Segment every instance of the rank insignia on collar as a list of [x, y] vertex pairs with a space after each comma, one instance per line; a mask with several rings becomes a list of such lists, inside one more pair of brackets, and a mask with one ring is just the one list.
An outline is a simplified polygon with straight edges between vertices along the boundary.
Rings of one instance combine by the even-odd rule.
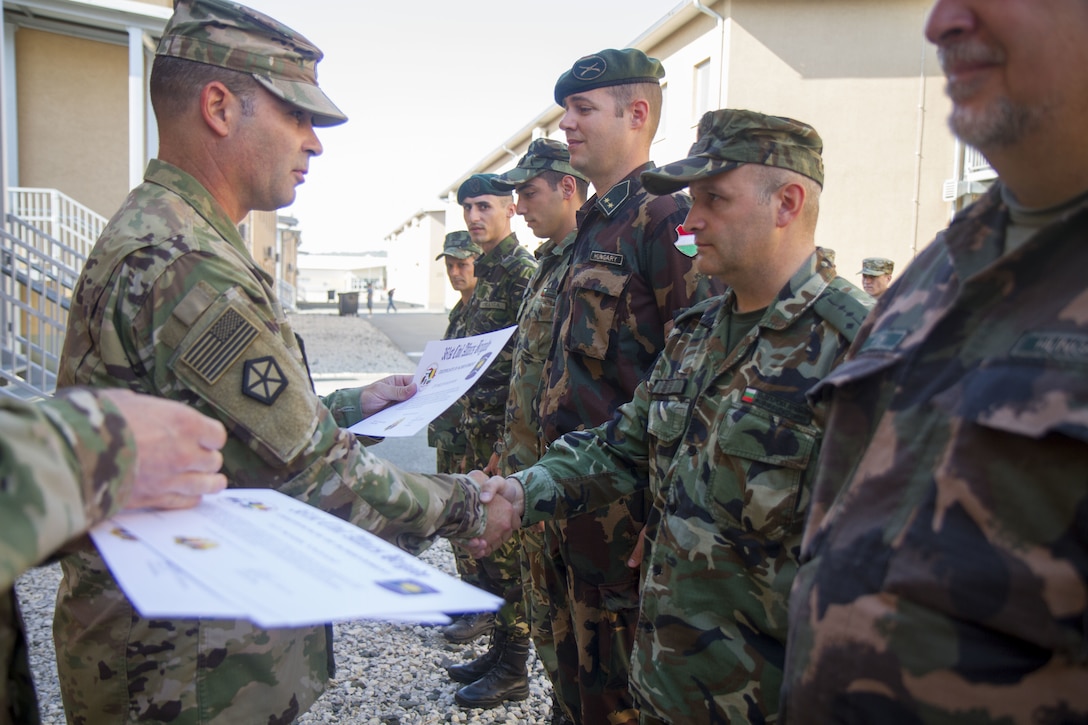
[[242, 390], [243, 394], [266, 405], [271, 406], [283, 391], [287, 388], [288, 382], [281, 369], [273, 357], [267, 356], [245, 361], [242, 382]]

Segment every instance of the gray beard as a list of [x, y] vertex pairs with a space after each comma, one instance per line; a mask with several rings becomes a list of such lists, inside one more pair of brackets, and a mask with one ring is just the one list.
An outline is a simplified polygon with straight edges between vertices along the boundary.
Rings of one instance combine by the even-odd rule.
[[984, 152], [988, 149], [1000, 149], [1012, 146], [1023, 140], [1025, 136], [1039, 128], [1046, 112], [1044, 107], [1030, 107], [1018, 106], [1003, 98], [991, 107], [979, 112], [954, 107], [949, 119], [949, 125], [954, 134], [964, 142]]

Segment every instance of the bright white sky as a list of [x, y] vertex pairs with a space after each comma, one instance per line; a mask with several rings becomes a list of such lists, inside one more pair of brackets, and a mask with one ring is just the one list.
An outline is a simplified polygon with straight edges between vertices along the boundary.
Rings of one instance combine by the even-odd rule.
[[437, 206], [437, 193], [552, 104], [553, 83], [577, 58], [608, 47], [625, 47], [678, 5], [681, 0], [551, 0], [542, 3], [511, 0], [241, 0], [302, 33], [326, 53], [317, 70], [322, 88], [349, 117], [347, 124], [318, 131], [325, 152], [311, 163], [310, 173], [293, 206], [283, 212], [300, 219], [304, 253], [354, 252], [381, 248], [382, 239], [421, 208]]

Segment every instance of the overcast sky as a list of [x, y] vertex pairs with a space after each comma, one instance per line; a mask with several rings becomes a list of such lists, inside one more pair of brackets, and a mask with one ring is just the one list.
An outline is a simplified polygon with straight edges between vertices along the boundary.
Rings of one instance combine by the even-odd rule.
[[304, 253], [381, 249], [382, 239], [422, 207], [438, 206], [437, 193], [552, 104], [553, 82], [578, 58], [606, 47], [625, 47], [678, 5], [679, 0], [551, 0], [545, 3], [506, 0], [386, 0], [382, 2], [353, 2], [349, 0], [240, 0], [298, 30], [325, 51], [318, 70], [321, 87], [350, 118], [343, 126], [318, 130], [325, 153], [312, 162], [306, 183], [299, 188], [295, 204], [284, 212], [300, 219]]

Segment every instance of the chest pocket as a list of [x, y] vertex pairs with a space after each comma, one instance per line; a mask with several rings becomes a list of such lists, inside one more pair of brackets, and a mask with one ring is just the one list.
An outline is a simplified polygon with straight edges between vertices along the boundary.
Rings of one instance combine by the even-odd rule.
[[565, 343], [567, 350], [595, 359], [604, 360], [616, 335], [619, 321], [617, 315], [624, 291], [632, 274], [620, 268], [612, 269], [598, 265], [585, 265], [574, 269], [571, 282], [571, 305], [568, 334]]
[[526, 351], [536, 362], [545, 360], [550, 350], [553, 338], [553, 328], [557, 295], [555, 287], [549, 286], [536, 295], [526, 299], [526, 305], [525, 314], [519, 316], [519, 325], [525, 325], [527, 342]]
[[749, 528], [765, 536], [773, 537], [787, 534], [803, 523], [802, 482], [817, 447], [817, 431], [757, 407], [736, 405], [730, 408], [719, 428], [717, 444], [721, 458], [729, 463], [715, 467], [707, 493], [707, 506], [719, 521], [730, 527]]

